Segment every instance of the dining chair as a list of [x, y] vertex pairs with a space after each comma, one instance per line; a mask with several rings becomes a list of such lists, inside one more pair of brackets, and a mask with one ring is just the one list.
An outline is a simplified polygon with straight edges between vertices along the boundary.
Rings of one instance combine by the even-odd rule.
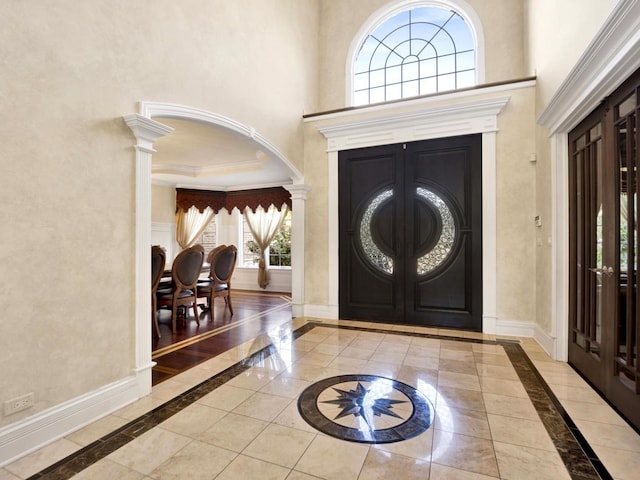
[[158, 290], [158, 306], [172, 307], [172, 333], [176, 331], [177, 316], [178, 306], [184, 306], [193, 308], [195, 320], [199, 326], [199, 319], [197, 305], [198, 292], [197, 291], [197, 284], [204, 260], [204, 249], [202, 245], [197, 244], [182, 251], [178, 254], [173, 262], [171, 270], [172, 284], [170, 289], [162, 290]]
[[151, 276], [152, 286], [151, 290], [152, 306], [152, 319], [158, 339], [161, 337], [158, 321], [157, 312], [157, 290], [161, 280], [166, 262], [166, 252], [161, 246], [153, 245], [151, 250]]
[[207, 306], [211, 313], [211, 321], [214, 317], [214, 299], [218, 297], [223, 297], [225, 301], [225, 308], [228, 307], [231, 315], [234, 315], [230, 292], [231, 292], [230, 281], [233, 274], [237, 258], [237, 248], [234, 245], [222, 246], [212, 251], [208, 258], [210, 265], [209, 281], [201, 282], [198, 288], [198, 296], [207, 298]]

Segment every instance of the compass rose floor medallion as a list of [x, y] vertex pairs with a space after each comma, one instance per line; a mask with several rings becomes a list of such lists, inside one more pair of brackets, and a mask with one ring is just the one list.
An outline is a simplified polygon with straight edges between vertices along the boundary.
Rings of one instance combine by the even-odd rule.
[[354, 374], [330, 377], [315, 383], [305, 389], [298, 399], [298, 410], [306, 422], [321, 432], [340, 439], [362, 443], [391, 443], [412, 438], [426, 431], [432, 424], [434, 413], [433, 409], [426, 397], [413, 387], [395, 380], [374, 375], [363, 375]]

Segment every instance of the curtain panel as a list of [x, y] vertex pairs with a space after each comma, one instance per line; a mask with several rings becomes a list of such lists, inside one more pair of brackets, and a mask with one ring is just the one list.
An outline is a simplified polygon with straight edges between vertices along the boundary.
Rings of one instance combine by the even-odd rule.
[[268, 247], [279, 230], [286, 216], [288, 207], [284, 206], [280, 211], [272, 204], [267, 210], [262, 207], [257, 208], [255, 212], [251, 211], [250, 208], [245, 208], [244, 215], [254, 240], [257, 244], [260, 250], [260, 254], [258, 274], [258, 285], [265, 290], [269, 283], [268, 273], [266, 265], [265, 252]]
[[235, 207], [242, 213], [248, 207], [253, 213], [260, 205], [267, 211], [272, 204], [277, 210], [281, 210], [284, 204], [291, 209], [291, 199], [290, 192], [280, 187], [258, 189], [226, 192], [178, 188], [176, 190], [176, 213], [180, 210], [186, 212], [192, 207], [196, 207], [200, 212], [204, 212], [207, 207], [212, 209], [215, 215], [224, 207], [230, 214]]
[[199, 211], [197, 208], [193, 206], [186, 211], [179, 209], [176, 214], [176, 239], [178, 243], [183, 250], [194, 245], [216, 214], [210, 207], [206, 207], [203, 211]]

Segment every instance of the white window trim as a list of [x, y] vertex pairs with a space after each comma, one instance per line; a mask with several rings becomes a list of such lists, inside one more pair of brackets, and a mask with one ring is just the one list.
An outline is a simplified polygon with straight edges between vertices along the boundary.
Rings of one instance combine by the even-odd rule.
[[410, 8], [429, 6], [441, 7], [454, 10], [462, 16], [469, 26], [474, 37], [476, 57], [476, 85], [482, 84], [485, 80], [484, 35], [480, 18], [469, 4], [463, 0], [398, 0], [374, 12], [361, 27], [351, 43], [346, 59], [345, 106], [354, 106], [353, 83], [354, 65], [359, 48], [367, 35], [383, 22], [394, 15]]
[[[258, 269], [258, 265], [245, 265], [244, 250], [244, 245], [245, 241], [244, 234], [244, 224], [245, 220], [243, 214], [239, 214], [238, 219], [239, 224], [237, 229], [239, 238], [238, 245], [242, 246], [240, 258], [239, 267], [242, 268], [256, 270]], [[292, 266], [287, 266], [269, 265], [269, 248], [268, 246], [265, 255], [268, 269], [279, 270], [291, 270]]]

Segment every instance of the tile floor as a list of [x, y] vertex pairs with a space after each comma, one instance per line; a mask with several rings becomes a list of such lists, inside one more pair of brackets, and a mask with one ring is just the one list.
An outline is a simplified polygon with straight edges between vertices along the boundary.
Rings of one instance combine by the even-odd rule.
[[[39, 478], [116, 479], [276, 479], [299, 480], [326, 479], [444, 479], [481, 480], [485, 479], [544, 480], [613, 478], [619, 480], [638, 480], [640, 469], [640, 437], [566, 364], [552, 361], [532, 339], [497, 339], [481, 334], [353, 322], [320, 322], [297, 319], [291, 324], [284, 324], [154, 387], [151, 395], [0, 469], [0, 480]], [[300, 417], [297, 400], [302, 391], [320, 379], [345, 374], [379, 375], [413, 386], [430, 401], [435, 413], [432, 427], [412, 438], [392, 443], [374, 444], [349, 442], [318, 432]]]

